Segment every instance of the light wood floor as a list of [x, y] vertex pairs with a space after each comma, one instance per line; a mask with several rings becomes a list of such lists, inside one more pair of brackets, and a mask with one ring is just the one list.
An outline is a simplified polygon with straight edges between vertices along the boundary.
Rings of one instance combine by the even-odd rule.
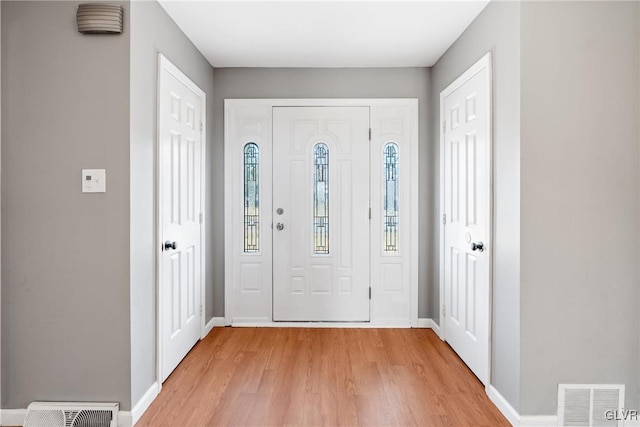
[[261, 328], [216, 328], [189, 353], [164, 384], [161, 392], [136, 426], [447, 426], [481, 426], [494, 427], [510, 425], [486, 396], [483, 386], [452, 350], [429, 329], [333, 329]]

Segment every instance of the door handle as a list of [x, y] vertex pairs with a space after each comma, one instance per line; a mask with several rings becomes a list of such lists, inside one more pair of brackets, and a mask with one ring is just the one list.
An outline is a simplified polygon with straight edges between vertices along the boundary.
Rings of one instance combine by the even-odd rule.
[[176, 248], [177, 250], [177, 245], [175, 241], [171, 242], [172, 241], [165, 241], [164, 244], [164, 249], [165, 251], [171, 249], [175, 250]]
[[276, 227], [278, 231], [282, 231], [284, 228], [284, 224], [282, 223], [277, 223]]
[[471, 246], [472, 251], [476, 251], [483, 252], [484, 250], [484, 246], [483, 242], [478, 242], [476, 243], [472, 243]]

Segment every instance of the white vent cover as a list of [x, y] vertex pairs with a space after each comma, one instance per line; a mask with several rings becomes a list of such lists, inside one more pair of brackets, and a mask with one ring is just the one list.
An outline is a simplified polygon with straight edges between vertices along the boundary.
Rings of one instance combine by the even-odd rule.
[[558, 391], [558, 426], [565, 427], [579, 426], [590, 427], [623, 427], [621, 416], [623, 410], [625, 395], [625, 385], [593, 384], [560, 384]]
[[119, 404], [115, 403], [87, 403], [65, 402], [33, 402], [28, 406], [24, 427], [117, 427], [117, 419], [119, 408]]
[[90, 3], [79, 5], [76, 16], [78, 31], [85, 34], [118, 34], [122, 33], [123, 27], [123, 11], [122, 6], [111, 4]]

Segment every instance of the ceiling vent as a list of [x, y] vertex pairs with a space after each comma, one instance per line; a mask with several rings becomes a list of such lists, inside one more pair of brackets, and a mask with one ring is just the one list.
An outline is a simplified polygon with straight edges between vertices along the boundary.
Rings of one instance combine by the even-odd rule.
[[110, 4], [89, 3], [79, 5], [76, 16], [78, 31], [84, 34], [120, 34], [123, 30], [123, 11], [122, 6]]
[[117, 427], [117, 419], [119, 408], [118, 403], [88, 403], [66, 402], [33, 402], [28, 406], [24, 427]]
[[558, 391], [558, 426], [601, 427], [623, 427], [623, 420], [625, 393], [625, 385], [593, 384], [560, 384]]

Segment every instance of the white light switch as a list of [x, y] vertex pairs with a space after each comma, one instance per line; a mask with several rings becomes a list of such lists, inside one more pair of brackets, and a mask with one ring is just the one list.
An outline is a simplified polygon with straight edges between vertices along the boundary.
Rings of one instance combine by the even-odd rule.
[[89, 193], [106, 192], [106, 169], [82, 169], [82, 193]]

